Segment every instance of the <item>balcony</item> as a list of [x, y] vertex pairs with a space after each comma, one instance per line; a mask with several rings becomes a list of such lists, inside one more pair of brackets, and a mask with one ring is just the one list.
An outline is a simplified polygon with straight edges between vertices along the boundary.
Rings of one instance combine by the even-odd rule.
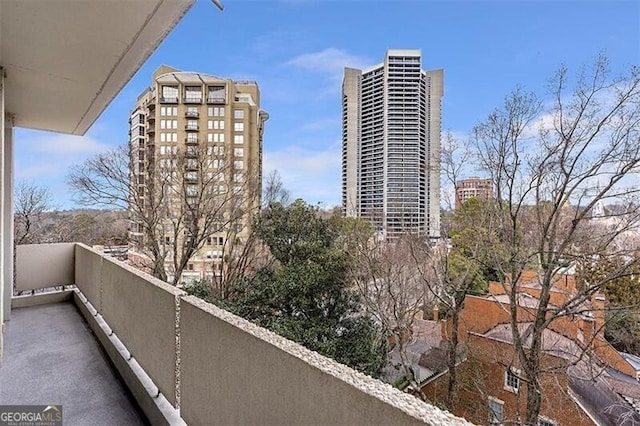
[[152, 135], [150, 134], [155, 134], [155, 122], [154, 124], [150, 124], [149, 128], [146, 131], [147, 134]]
[[178, 104], [178, 102], [179, 98], [176, 96], [166, 97], [160, 96], [159, 99], [159, 103], [164, 104]]
[[198, 142], [198, 138], [185, 138], [185, 144], [188, 145], [198, 145], [199, 141]]
[[197, 124], [188, 124], [186, 125], [185, 126], [185, 131], [195, 132], [199, 131], [199, 125]]
[[199, 118], [199, 112], [197, 111], [191, 111], [187, 110], [186, 112], [185, 110], [185, 117], [188, 118]]
[[225, 104], [226, 102], [225, 97], [215, 96], [208, 96], [207, 99], [207, 104]]
[[[21, 403], [62, 403], [65, 424], [86, 424], [97, 419], [104, 424], [282, 424], [470, 424], [393, 388], [285, 339], [111, 258], [106, 257], [81, 244], [18, 245], [16, 256], [16, 291], [27, 292], [57, 286], [70, 287], [28, 296], [13, 296], [11, 321], [7, 321], [5, 363], [0, 370], [0, 404]], [[104, 358], [108, 358], [122, 380], [115, 378]], [[127, 399], [125, 389], [134, 397], [135, 405]]]
[[183, 103], [186, 104], [202, 104], [202, 96], [188, 96], [183, 97]]

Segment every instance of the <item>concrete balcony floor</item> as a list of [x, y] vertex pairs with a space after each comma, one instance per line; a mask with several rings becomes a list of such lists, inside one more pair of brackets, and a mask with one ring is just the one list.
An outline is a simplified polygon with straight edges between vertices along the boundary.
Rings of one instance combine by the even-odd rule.
[[146, 418], [138, 410], [124, 386], [117, 378], [87, 324], [72, 303], [56, 303], [12, 310], [10, 321], [6, 322], [4, 363], [0, 369], [0, 405], [63, 405], [63, 421], [65, 425], [130, 425], [147, 424]]

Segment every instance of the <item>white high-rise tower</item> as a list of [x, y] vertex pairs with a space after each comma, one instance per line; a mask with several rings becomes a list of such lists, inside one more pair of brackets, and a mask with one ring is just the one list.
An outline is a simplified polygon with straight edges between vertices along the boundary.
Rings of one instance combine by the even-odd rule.
[[380, 235], [393, 239], [406, 232], [432, 238], [440, 237], [440, 161], [441, 99], [443, 92], [443, 70], [425, 71], [421, 70], [421, 52], [417, 50], [388, 50], [383, 63], [363, 70], [345, 68], [343, 83], [343, 99], [342, 201], [346, 216], [368, 219]]

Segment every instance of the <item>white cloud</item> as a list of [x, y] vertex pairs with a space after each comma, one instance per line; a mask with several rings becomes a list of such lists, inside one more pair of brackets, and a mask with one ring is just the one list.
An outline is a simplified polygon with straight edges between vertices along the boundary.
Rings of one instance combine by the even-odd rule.
[[355, 55], [350, 54], [341, 49], [330, 47], [317, 52], [308, 53], [302, 54], [286, 62], [286, 66], [296, 67], [306, 71], [314, 72], [324, 74], [326, 79], [325, 85], [328, 86], [320, 92], [323, 94], [332, 94], [339, 90], [342, 79], [344, 68], [348, 67], [361, 69], [367, 67], [372, 63], [365, 58]]
[[71, 166], [79, 164], [98, 153], [108, 150], [110, 146], [92, 137], [65, 135], [45, 132], [16, 129], [15, 136], [15, 182], [25, 180], [41, 187], [50, 189], [54, 198], [54, 204], [67, 208], [72, 207], [69, 194], [65, 180]]
[[350, 54], [341, 49], [331, 47], [317, 52], [303, 54], [296, 57], [287, 62], [287, 64], [302, 68], [307, 70], [321, 72], [333, 75], [337, 74], [341, 75], [344, 67], [365, 68], [367, 62], [364, 58]]
[[310, 203], [322, 203], [323, 207], [339, 205], [341, 197], [341, 149], [340, 144], [335, 144], [323, 150], [315, 151], [295, 146], [287, 146], [280, 150], [265, 153], [263, 167], [265, 177], [274, 170], [277, 170], [281, 177], [284, 185], [292, 194], [293, 198], [301, 198]]
[[65, 135], [55, 134], [56, 135], [28, 138], [26, 142], [18, 141], [18, 143], [22, 143], [29, 144], [32, 151], [50, 154], [57, 156], [76, 155], [76, 154], [85, 155], [92, 155], [109, 149], [109, 146], [98, 141], [90, 137], [82, 136]]
[[328, 118], [326, 119], [322, 119], [316, 120], [302, 124], [299, 129], [302, 131], [311, 132], [315, 132], [330, 129], [340, 129], [341, 125], [341, 120], [338, 118]]

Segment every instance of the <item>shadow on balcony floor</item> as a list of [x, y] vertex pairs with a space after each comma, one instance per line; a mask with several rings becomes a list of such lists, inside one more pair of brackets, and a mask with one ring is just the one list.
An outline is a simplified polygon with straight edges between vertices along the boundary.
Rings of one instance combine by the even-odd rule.
[[80, 314], [72, 303], [58, 303], [12, 310], [11, 320], [6, 323], [4, 364], [0, 369], [0, 405], [18, 405], [33, 404], [42, 405], [59, 404], [63, 406], [63, 421], [65, 425], [130, 425], [145, 424], [146, 420], [139, 412], [106, 360], [98, 343]]

